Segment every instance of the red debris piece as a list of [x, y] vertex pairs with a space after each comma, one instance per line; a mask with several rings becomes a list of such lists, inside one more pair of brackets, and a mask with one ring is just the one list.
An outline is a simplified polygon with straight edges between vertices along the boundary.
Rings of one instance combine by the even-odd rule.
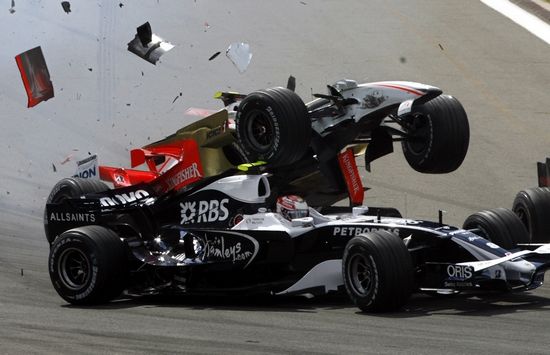
[[37, 47], [22, 53], [16, 56], [15, 59], [19, 69], [28, 98], [28, 108], [32, 107], [43, 101], [45, 101], [55, 96], [54, 95], [53, 84], [52, 84], [47, 66], [40, 46]]

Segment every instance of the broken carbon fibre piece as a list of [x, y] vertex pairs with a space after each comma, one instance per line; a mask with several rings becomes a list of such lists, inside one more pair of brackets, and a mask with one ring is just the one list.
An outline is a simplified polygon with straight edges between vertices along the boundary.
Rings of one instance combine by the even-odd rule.
[[128, 50], [145, 60], [155, 65], [162, 55], [170, 50], [175, 46], [170, 43], [163, 40], [163, 39], [152, 33], [151, 27], [148, 21], [137, 28], [137, 33], [132, 41], [128, 42]]
[[43, 101], [45, 101], [55, 96], [54, 95], [53, 84], [52, 84], [47, 66], [40, 46], [39, 46], [20, 54], [15, 57], [28, 98], [28, 108], [32, 107]]
[[71, 11], [71, 6], [70, 2], [66, 1], [62, 1], [61, 4], [62, 7], [65, 12], [65, 13], [69, 14]]

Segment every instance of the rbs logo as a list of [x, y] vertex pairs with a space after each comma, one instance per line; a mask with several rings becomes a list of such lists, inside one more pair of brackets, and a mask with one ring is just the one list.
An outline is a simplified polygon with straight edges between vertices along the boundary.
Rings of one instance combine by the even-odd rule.
[[227, 206], [229, 199], [225, 198], [220, 201], [216, 200], [204, 201], [189, 201], [180, 203], [181, 211], [181, 224], [214, 222], [219, 221], [223, 221], [227, 219], [229, 215], [229, 212]]

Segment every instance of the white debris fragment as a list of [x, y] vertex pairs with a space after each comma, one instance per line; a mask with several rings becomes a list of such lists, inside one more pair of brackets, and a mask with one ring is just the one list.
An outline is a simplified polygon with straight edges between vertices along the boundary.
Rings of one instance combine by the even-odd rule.
[[245, 72], [251, 61], [252, 55], [250, 51], [250, 47], [248, 43], [241, 42], [237, 42], [229, 45], [228, 49], [226, 51], [226, 55], [233, 63], [241, 73]]

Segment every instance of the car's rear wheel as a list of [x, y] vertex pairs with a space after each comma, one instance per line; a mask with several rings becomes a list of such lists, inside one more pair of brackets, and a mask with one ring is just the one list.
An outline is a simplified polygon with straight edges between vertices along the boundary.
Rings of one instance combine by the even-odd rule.
[[505, 249], [514, 249], [518, 244], [529, 243], [530, 239], [529, 235], [525, 227], [519, 218], [510, 210], [503, 208], [495, 208], [497, 209], [486, 210], [478, 212], [468, 217], [463, 224], [463, 229], [478, 229], [475, 233]]
[[413, 267], [411, 257], [404, 243], [398, 236], [386, 231], [377, 231], [353, 237], [347, 244], [344, 251], [342, 264], [345, 288], [352, 301], [363, 311], [370, 312], [391, 311], [402, 307], [407, 301], [413, 289]]
[[[109, 187], [104, 183], [98, 180], [77, 178], [65, 178], [61, 180], [54, 186], [47, 199], [46, 204], [53, 203], [59, 203], [66, 199], [75, 198], [91, 193], [100, 193], [109, 190]], [[48, 242], [51, 245], [56, 236], [51, 233], [48, 227], [48, 220], [45, 209], [43, 221], [45, 232]]]
[[109, 229], [99, 226], [86, 226], [63, 232], [54, 242], [50, 250], [49, 261], [49, 272], [52, 283], [59, 295], [69, 303], [80, 305], [106, 302], [120, 295], [125, 287], [125, 280], [127, 275], [126, 262], [127, 258], [125, 246], [116, 233]]
[[468, 150], [470, 133], [467, 115], [461, 103], [454, 97], [447, 95], [441, 95], [416, 108], [410, 116], [405, 119], [405, 128], [410, 137], [402, 142], [402, 147], [406, 160], [413, 169], [422, 173], [448, 173], [457, 169], [462, 163]]
[[249, 161], [253, 162], [261, 160], [275, 166], [289, 165], [302, 158], [308, 149], [311, 138], [311, 124], [305, 104], [297, 94], [285, 88], [275, 88], [257, 91], [246, 96], [240, 103], [236, 119], [236, 130], [239, 141]]
[[512, 210], [516, 213], [527, 229], [530, 235], [532, 242], [541, 243], [546, 243], [550, 242], [550, 187], [537, 187], [535, 188], [530, 188], [519, 192], [514, 199]]

